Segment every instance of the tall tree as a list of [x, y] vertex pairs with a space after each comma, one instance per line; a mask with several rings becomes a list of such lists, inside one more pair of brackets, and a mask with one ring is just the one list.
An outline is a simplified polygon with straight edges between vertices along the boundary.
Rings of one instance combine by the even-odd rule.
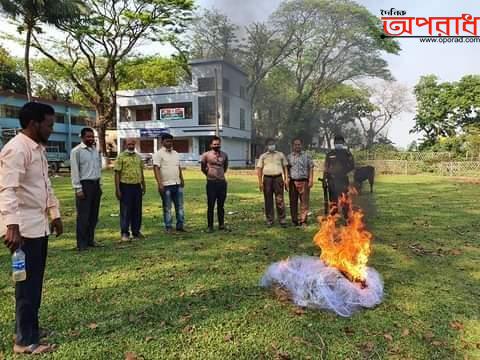
[[13, 19], [16, 24], [19, 33], [25, 33], [25, 54], [24, 58], [27, 93], [28, 100], [31, 100], [32, 95], [30, 65], [30, 52], [32, 37], [35, 32], [40, 33], [42, 30], [40, 25], [44, 23], [54, 25], [58, 25], [65, 21], [73, 19], [86, 11], [82, 0], [0, 0], [0, 9], [4, 14]]
[[[192, 0], [85, 0], [86, 6], [92, 10], [88, 16], [80, 16], [74, 21], [57, 25], [64, 35], [64, 42], [58, 47], [58, 39], [47, 41], [34, 35], [33, 44], [41, 53], [54, 62], [66, 72], [75, 86], [96, 110], [96, 118], [95, 127], [98, 132], [101, 152], [106, 153], [105, 134], [106, 128], [114, 122], [116, 103], [116, 92], [119, 88], [118, 68], [121, 62], [129, 57], [136, 45], [145, 40], [165, 40], [167, 34], [182, 31], [185, 21], [189, 19], [190, 11], [193, 6]], [[89, 76], [83, 76], [86, 69]]]
[[382, 33], [380, 20], [365, 8], [350, 0], [293, 0], [284, 2], [272, 16], [276, 18], [281, 27], [285, 29], [295, 29], [293, 44], [294, 50], [285, 61], [295, 74], [296, 80], [296, 97], [289, 109], [289, 120], [290, 124], [295, 122], [315, 93], [326, 90], [339, 84], [364, 77], [377, 77], [385, 79], [391, 78], [386, 62], [382, 57], [382, 52], [396, 54], [399, 50], [398, 43], [389, 39], [382, 39]]
[[412, 110], [412, 103], [409, 90], [405, 87], [397, 83], [390, 81], [386, 81], [376, 85], [369, 87], [370, 101], [373, 105], [373, 109], [362, 116], [358, 117], [358, 122], [363, 132], [366, 148], [369, 149], [382, 138], [386, 138], [386, 132], [393, 120], [403, 113]]
[[9, 90], [13, 91], [17, 93], [26, 94], [26, 83], [25, 78], [21, 74], [18, 68], [17, 63], [14, 58], [12, 58], [4, 48], [0, 46], [0, 90]]

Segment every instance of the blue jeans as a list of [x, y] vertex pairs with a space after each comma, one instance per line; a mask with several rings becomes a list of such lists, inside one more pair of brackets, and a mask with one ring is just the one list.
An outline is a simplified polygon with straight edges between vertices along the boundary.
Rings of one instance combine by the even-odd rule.
[[165, 186], [164, 190], [161, 194], [162, 201], [163, 205], [163, 211], [165, 227], [167, 229], [172, 229], [172, 212], [171, 208], [173, 203], [175, 208], [176, 222], [176, 230], [183, 229], [184, 225], [184, 218], [183, 195], [183, 188], [179, 185], [173, 185], [169, 186]]

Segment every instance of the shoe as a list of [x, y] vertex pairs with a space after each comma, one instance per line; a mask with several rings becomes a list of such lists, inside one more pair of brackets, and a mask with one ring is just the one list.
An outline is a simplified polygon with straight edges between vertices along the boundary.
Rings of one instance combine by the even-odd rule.
[[144, 240], [147, 238], [141, 233], [137, 234], [139, 235], [134, 235], [133, 238], [134, 241]]
[[124, 234], [123, 236], [122, 234], [121, 241], [122, 242], [126, 242], [130, 241], [130, 240], [129, 236]]
[[222, 225], [223, 226], [219, 226], [219, 231], [230, 232], [231, 232], [231, 229], [228, 228]]
[[208, 233], [213, 233], [214, 231], [213, 227], [209, 227], [206, 231]]
[[90, 249], [87, 247], [83, 248], [77, 248], [77, 251], [80, 252], [88, 251]]
[[93, 243], [88, 245], [88, 247], [96, 248], [100, 248], [104, 247], [104, 245], [95, 241]]
[[180, 229], [176, 229], [176, 232], [182, 233], [186, 233], [187, 231], [183, 228], [178, 228]]
[[280, 223], [280, 225], [282, 228], [286, 228], [289, 226], [285, 223]]
[[266, 226], [269, 228], [273, 227], [273, 223], [272, 222], [268, 222], [267, 221]]
[[166, 230], [165, 228], [165, 233], [169, 234], [173, 234], [173, 229], [171, 228], [167, 228]]

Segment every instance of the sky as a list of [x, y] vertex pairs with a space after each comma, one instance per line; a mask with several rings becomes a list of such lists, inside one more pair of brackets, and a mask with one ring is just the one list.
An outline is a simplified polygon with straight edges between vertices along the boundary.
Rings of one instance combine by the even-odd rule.
[[[384, 55], [388, 62], [391, 73], [397, 81], [406, 86], [412, 91], [414, 86], [422, 75], [435, 74], [443, 81], [457, 81], [463, 76], [469, 74], [479, 74], [480, 43], [447, 44], [435, 43], [420, 43], [419, 39], [398, 39], [402, 49], [398, 55]], [[446, 16], [460, 16], [465, 13], [480, 17], [480, 0], [419, 0], [357, 0], [357, 2], [369, 9], [371, 13], [380, 17], [380, 9], [389, 10], [393, 8], [407, 11], [406, 16], [421, 17]], [[245, 25], [254, 21], [266, 20], [279, 6], [282, 0], [197, 0], [197, 6], [209, 8], [215, 7], [230, 17], [235, 24]], [[414, 112], [403, 114], [393, 122], [389, 130], [388, 134], [397, 146], [405, 147], [413, 140], [419, 138], [419, 134], [408, 134], [414, 123]], [[168, 55], [172, 51], [167, 47], [148, 47], [143, 48], [145, 52], [159, 52], [164, 55]], [[22, 49], [10, 43], [8, 47], [17, 56], [22, 56]], [[5, 29], [9, 25], [2, 24]]]

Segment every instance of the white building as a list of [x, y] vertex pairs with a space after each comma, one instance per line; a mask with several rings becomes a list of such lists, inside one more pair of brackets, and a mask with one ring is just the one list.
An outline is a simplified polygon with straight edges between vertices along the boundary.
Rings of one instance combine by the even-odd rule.
[[137, 138], [137, 151], [143, 154], [151, 154], [160, 148], [159, 136], [165, 131], [174, 136], [174, 149], [179, 152], [184, 166], [197, 164], [200, 156], [208, 147], [209, 140], [216, 132], [216, 106], [218, 110], [218, 127], [219, 135], [222, 139], [222, 148], [229, 156], [230, 164], [234, 166], [244, 166], [251, 161], [251, 147], [252, 123], [251, 109], [246, 90], [248, 76], [239, 68], [222, 60], [197, 60], [191, 62], [192, 84], [174, 87], [168, 87], [153, 89], [117, 91], [117, 140], [119, 149], [123, 149], [123, 139]]

